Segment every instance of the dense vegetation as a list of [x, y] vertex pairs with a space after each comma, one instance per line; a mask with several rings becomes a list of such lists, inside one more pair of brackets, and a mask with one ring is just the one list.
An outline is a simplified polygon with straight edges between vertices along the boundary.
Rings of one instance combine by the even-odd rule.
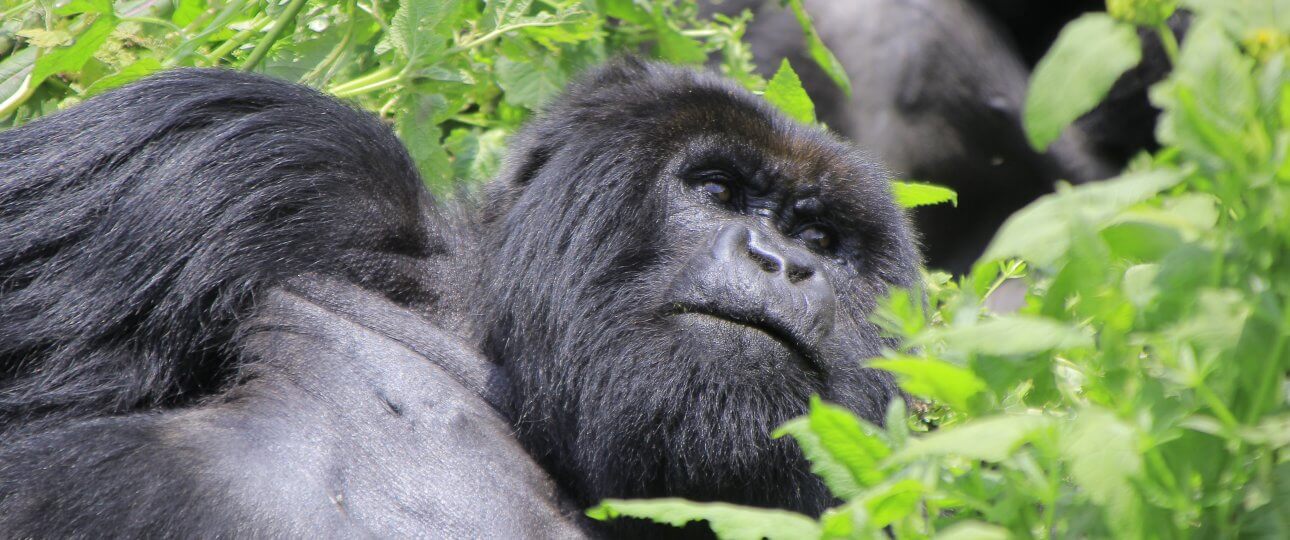
[[[1041, 148], [1100, 99], [1123, 70], [1139, 60], [1137, 26], [1160, 32], [1176, 68], [1150, 95], [1164, 112], [1157, 132], [1164, 148], [1136, 159], [1122, 176], [1105, 182], [1060, 190], [1012, 216], [971, 274], [958, 278], [930, 271], [923, 291], [898, 291], [885, 304], [877, 320], [907, 344], [874, 364], [897, 374], [918, 401], [911, 416], [904, 403], [894, 403], [885, 429], [863, 423], [839, 407], [815, 402], [811, 414], [783, 426], [779, 433], [796, 439], [843, 503], [818, 520], [788, 513], [681, 501], [610, 501], [590, 511], [593, 516], [636, 515], [677, 524], [700, 518], [728, 538], [885, 538], [1127, 537], [1191, 538], [1290, 537], [1290, 67], [1290, 0], [1109, 0], [1109, 14], [1087, 15], [1068, 26], [1034, 75], [1025, 118], [1032, 143]], [[813, 110], [787, 64], [769, 83], [755, 75], [741, 34], [747, 18], [699, 19], [693, 5], [665, 0], [334, 1], [76, 0], [61, 2], [7, 0], [0, 35], [0, 123], [18, 125], [164, 67], [214, 65], [260, 71], [327, 90], [388, 118], [408, 143], [433, 189], [486, 178], [495, 172], [507, 135], [582, 67], [627, 50], [691, 65], [715, 54], [720, 69], [805, 121]], [[1179, 5], [1193, 13], [1192, 27], [1180, 45], [1162, 21]], [[937, 188], [902, 184], [898, 194], [909, 206], [947, 199]], [[1016, 311], [992, 309], [992, 293], [1004, 286], [1025, 295]], [[819, 42], [811, 42], [814, 58], [845, 86], [845, 77]]]

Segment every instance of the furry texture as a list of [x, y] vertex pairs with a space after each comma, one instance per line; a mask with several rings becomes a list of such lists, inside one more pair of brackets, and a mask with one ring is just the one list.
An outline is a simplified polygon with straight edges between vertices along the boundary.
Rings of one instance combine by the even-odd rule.
[[[153, 480], [129, 472], [186, 461], [174, 448], [226, 451], [186, 439], [201, 430], [185, 418], [217, 419], [228, 403], [275, 422], [217, 424], [253, 448], [285, 436], [256, 426], [287, 424], [341, 438], [316, 450], [344, 471], [416, 469], [422, 461], [456, 456], [400, 454], [372, 466], [370, 456], [346, 453], [358, 444], [312, 411], [283, 397], [262, 408], [238, 396], [272, 396], [275, 378], [300, 377], [301, 353], [246, 345], [260, 333], [295, 322], [264, 318], [260, 304], [289, 278], [343, 280], [370, 290], [475, 348], [495, 367], [488, 397], [514, 425], [519, 441], [578, 506], [606, 497], [676, 496], [782, 507], [816, 514], [832, 499], [791, 442], [768, 437], [774, 426], [805, 411], [812, 393], [845, 405], [876, 422], [899, 393], [889, 375], [862, 367], [888, 343], [867, 318], [887, 287], [914, 285], [919, 261], [905, 216], [892, 202], [884, 171], [863, 155], [818, 129], [795, 124], [751, 94], [713, 75], [627, 59], [589, 73], [514, 139], [505, 171], [478, 196], [450, 207], [431, 201], [397, 139], [378, 121], [307, 89], [254, 76], [218, 71], [171, 71], [0, 136], [0, 338], [0, 426], [14, 435], [1, 448], [0, 508], [6, 508], [4, 485], [21, 486], [26, 494], [79, 489], [87, 493], [182, 492], [185, 475]], [[217, 527], [224, 510], [179, 497], [174, 512], [201, 513], [204, 531]], [[195, 477], [217, 476], [236, 456], [219, 454], [195, 464]], [[42, 451], [82, 464], [63, 473], [40, 472]], [[141, 520], [169, 517], [164, 497], [142, 500]], [[429, 519], [396, 504], [380, 511], [404, 521]], [[476, 357], [445, 348], [441, 355], [468, 363]], [[283, 462], [265, 470], [288, 471], [306, 465]], [[713, 199], [714, 183], [735, 195]]]

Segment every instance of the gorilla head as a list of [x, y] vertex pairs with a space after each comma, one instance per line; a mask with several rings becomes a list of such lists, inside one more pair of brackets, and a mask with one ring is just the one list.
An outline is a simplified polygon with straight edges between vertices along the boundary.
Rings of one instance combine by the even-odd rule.
[[903, 212], [894, 205], [882, 169], [817, 128], [794, 123], [748, 92], [715, 76], [628, 60], [597, 71], [574, 86], [516, 139], [506, 173], [491, 189], [484, 215], [482, 320], [485, 353], [502, 364], [512, 386], [512, 412], [522, 441], [584, 505], [606, 497], [676, 496], [790, 508], [815, 513], [831, 500], [791, 442], [771, 440], [771, 430], [805, 411], [811, 394], [848, 406], [871, 421], [879, 421], [887, 403], [900, 394], [888, 376], [860, 365], [887, 344], [867, 317], [887, 287], [915, 283], [918, 257]]

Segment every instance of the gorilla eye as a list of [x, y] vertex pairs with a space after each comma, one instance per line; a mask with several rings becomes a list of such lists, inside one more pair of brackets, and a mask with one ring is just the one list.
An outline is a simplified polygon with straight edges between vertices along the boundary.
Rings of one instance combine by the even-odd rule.
[[798, 237], [809, 245], [820, 250], [828, 251], [832, 249], [833, 241], [832, 234], [825, 228], [818, 226], [813, 226], [804, 229], [798, 233]]
[[707, 181], [702, 184], [701, 189], [723, 203], [731, 201], [733, 194], [733, 190], [726, 184], [716, 181]]

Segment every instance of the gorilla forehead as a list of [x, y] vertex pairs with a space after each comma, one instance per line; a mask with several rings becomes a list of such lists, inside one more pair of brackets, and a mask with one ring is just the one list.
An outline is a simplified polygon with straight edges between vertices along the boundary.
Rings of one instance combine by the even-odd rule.
[[886, 171], [866, 154], [817, 127], [796, 123], [759, 97], [719, 75], [626, 58], [600, 68], [577, 81], [520, 136], [548, 157], [565, 154], [565, 164], [587, 174], [555, 179], [573, 190], [641, 190], [655, 187], [661, 174], [682, 172], [678, 169], [708, 160], [739, 169], [741, 175], [791, 199], [815, 199], [823, 211], [853, 222], [840, 224], [861, 229], [905, 223], [903, 214], [891, 203]]

